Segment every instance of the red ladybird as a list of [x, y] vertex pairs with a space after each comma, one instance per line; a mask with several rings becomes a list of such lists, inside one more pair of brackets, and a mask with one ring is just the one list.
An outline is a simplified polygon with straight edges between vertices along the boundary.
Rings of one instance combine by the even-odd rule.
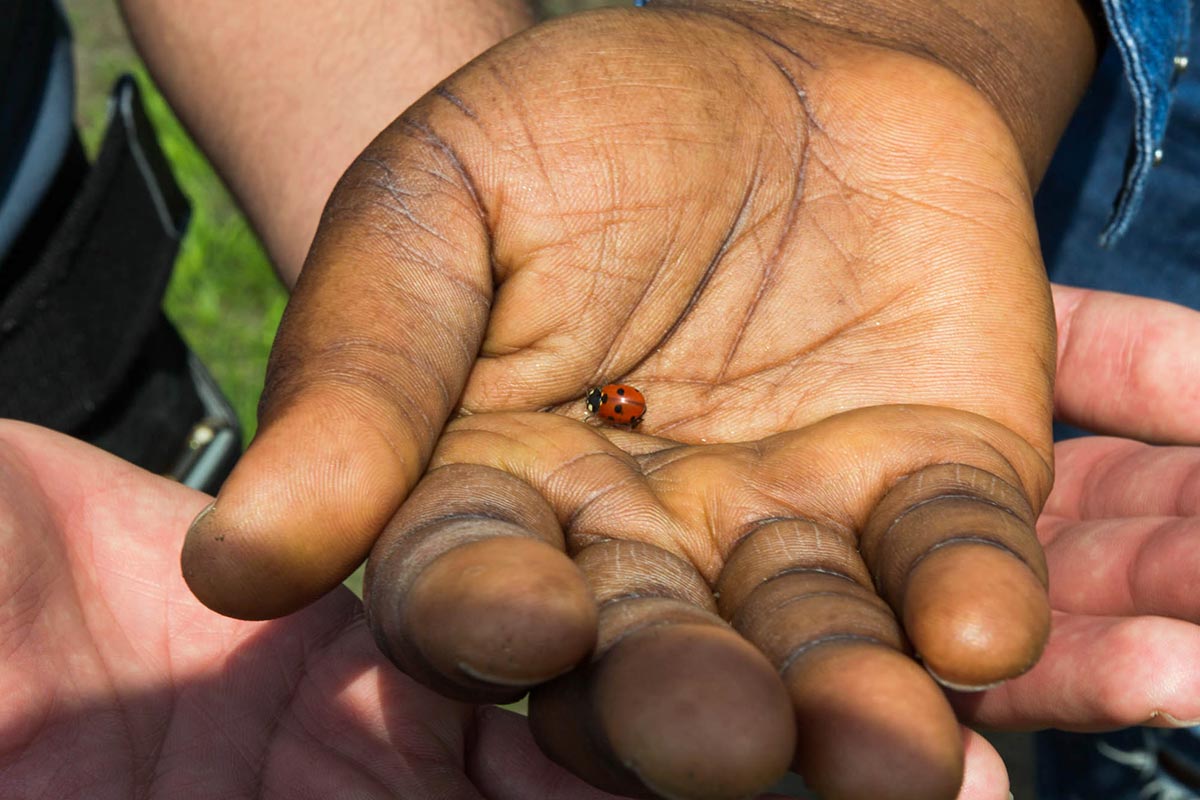
[[585, 400], [589, 413], [597, 415], [606, 422], [618, 425], [628, 425], [633, 429], [641, 422], [646, 410], [645, 396], [637, 389], [626, 384], [609, 384], [588, 390]]

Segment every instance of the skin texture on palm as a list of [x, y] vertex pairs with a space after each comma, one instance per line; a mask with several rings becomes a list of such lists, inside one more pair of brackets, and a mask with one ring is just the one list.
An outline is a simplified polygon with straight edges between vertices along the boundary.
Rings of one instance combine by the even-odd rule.
[[[5, 656], [0, 665], [0, 793], [5, 797], [220, 797], [395, 796], [527, 798], [604, 799], [540, 756], [521, 719], [496, 709], [472, 710], [437, 696], [391, 668], [371, 642], [359, 607], [344, 589], [283, 620], [250, 624], [213, 615], [192, 597], [174, 567], [182, 526], [207, 498], [58, 434], [15, 422], [0, 425], [0, 644]], [[1039, 530], [1048, 552], [1055, 609], [1050, 645], [1036, 669], [998, 688], [960, 698], [959, 711], [974, 722], [1005, 728], [1060, 727], [1091, 730], [1143, 721], [1161, 725], [1198, 719], [1200, 630], [1193, 596], [1162, 591], [1189, 586], [1197, 554], [1177, 549], [1178, 537], [1198, 524], [1191, 481], [1200, 470], [1196, 448], [1145, 446], [1127, 439], [1089, 439], [1057, 445], [1058, 477]], [[1135, 408], [1153, 417], [1176, 412], [1175, 400], [1195, 383], [1200, 364], [1189, 352], [1200, 326], [1195, 313], [1149, 301], [1064, 289], [1056, 291], [1060, 328], [1072, 324], [1089, 349], [1063, 361], [1059, 408], [1070, 407], [1074, 390], [1103, 393], [1097, 419], [1116, 434]], [[1162, 369], [1145, 376], [1162, 391], [1134, 398], [1101, 381], [1115, 355], [1152, 335], [1168, 320], [1180, 345]], [[1007, 796], [1003, 765], [981, 737], [967, 733], [963, 800], [991, 800]], [[1155, 583], [1114, 581], [1111, 574], [1139, 563], [1162, 570]], [[1174, 442], [1200, 441], [1200, 420], [1180, 414], [1171, 433]], [[1102, 535], [1105, 572], [1071, 550]]]
[[[0, 529], [6, 557], [0, 575], [1, 688], [8, 699], [0, 713], [0, 794], [9, 799], [85, 795], [91, 798], [286, 797], [397, 797], [604, 800], [613, 796], [593, 790], [541, 756], [522, 717], [493, 707], [471, 708], [432, 693], [391, 668], [370, 640], [359, 605], [345, 589], [332, 594], [297, 615], [263, 624], [215, 617], [191, 596], [174, 567], [183, 522], [206, 500], [202, 495], [126, 464], [86, 444], [23, 423], [0, 422]], [[975, 778], [989, 777], [984, 793], [963, 795], [965, 800], [989, 797], [1004, 769], [978, 736], [966, 740]]]
[[[287, 613], [329, 589], [359, 562], [382, 528], [368, 582], [373, 626], [385, 649], [408, 670], [442, 691], [477, 700], [514, 695], [592, 656], [582, 689], [555, 683], [533, 709], [541, 742], [559, 741], [571, 709], [588, 706], [600, 733], [552, 752], [578, 772], [620, 793], [736, 797], [767, 785], [792, 759], [790, 696], [800, 715], [800, 760], [811, 783], [833, 796], [954, 797], [961, 778], [961, 742], [951, 710], [928, 676], [902, 655], [911, 645], [945, 683], [984, 686], [1020, 674], [1038, 658], [1050, 620], [1032, 522], [1050, 488], [1053, 315], [1034, 234], [1025, 158], [1006, 123], [980, 92], [941, 65], [805, 25], [757, 30], [758, 19], [670, 9], [599, 13], [543, 26], [501, 45], [442, 84], [379, 137], [343, 178], [329, 205], [273, 354], [259, 438], [184, 548], [184, 575], [199, 598], [223, 613], [252, 618]], [[639, 435], [581, 424], [582, 393], [611, 377], [637, 384], [651, 404]], [[721, 590], [743, 600], [722, 610], [702, 598], [748, 533], [794, 540]], [[815, 599], [827, 605], [831, 625], [787, 625], [777, 607]], [[471, 491], [432, 490], [388, 519], [428, 466]], [[500, 568], [497, 536], [531, 554], [522, 569]], [[799, 569], [784, 598], [753, 593], [754, 584]], [[881, 741], [872, 769], [849, 768], [867, 732]], [[666, 699], [661, 714], [639, 714], [645, 703], [593, 704], [598, 696]], [[908, 705], [878, 704], [864, 689], [884, 680]], [[504, 501], [514, 480], [534, 489], [534, 500], [515, 510]], [[816, 727], [837, 697], [845, 726]], [[570, 559], [592, 546], [601, 548], [581, 570]], [[756, 647], [729, 635], [720, 610]], [[854, 647], [853, 672], [834, 658]]]
[[[961, 742], [951, 709], [909, 650], [946, 684], [978, 688], [1015, 676], [1034, 664], [1049, 630], [1046, 572], [1032, 524], [1050, 488], [1054, 322], [1029, 205], [1039, 155], [1004, 106], [943, 65], [814, 24], [699, 8], [597, 13], [543, 26], [498, 47], [450, 78], [383, 133], [344, 176], [329, 205], [273, 354], [259, 438], [184, 548], [184, 576], [201, 600], [227, 615], [258, 618], [289, 613], [334, 586], [375, 546], [368, 583], [371, 624], [382, 646], [402, 667], [443, 692], [472, 699], [503, 698], [560, 675], [534, 698], [534, 730], [554, 756], [591, 780], [625, 793], [734, 797], [768, 784], [792, 756], [790, 696], [799, 720], [799, 760], [809, 780], [832, 796], [954, 796], [961, 777]], [[639, 434], [585, 424], [580, 400], [587, 388], [620, 377], [643, 389], [651, 405]], [[870, 770], [855, 763], [865, 740], [878, 741]], [[865, 690], [887, 684], [893, 706]], [[572, 736], [572, 718], [591, 720]]]

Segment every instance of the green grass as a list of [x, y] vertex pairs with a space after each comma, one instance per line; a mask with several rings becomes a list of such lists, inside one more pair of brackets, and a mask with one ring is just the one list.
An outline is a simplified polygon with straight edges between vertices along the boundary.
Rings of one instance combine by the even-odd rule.
[[220, 384], [236, 410], [247, 442], [256, 429], [256, 406], [261, 393], [266, 362], [287, 298], [258, 240], [207, 163], [181, 127], [160, 95], [151, 89], [148, 79], [139, 81], [146, 90], [147, 111], [159, 133], [161, 143], [176, 172], [177, 179], [193, 202], [193, 217], [164, 300], [165, 311]]

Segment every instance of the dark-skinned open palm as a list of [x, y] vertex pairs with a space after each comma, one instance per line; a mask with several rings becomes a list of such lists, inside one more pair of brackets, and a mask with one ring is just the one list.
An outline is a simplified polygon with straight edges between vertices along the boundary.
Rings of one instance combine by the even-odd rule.
[[[525, 723], [512, 713], [442, 699], [389, 666], [371, 640], [360, 607], [344, 587], [282, 621], [244, 622], [215, 616], [192, 598], [174, 566], [185, 523], [206, 497], [47, 430], [7, 422], [0, 427], [0, 642], [5, 656], [0, 665], [0, 796], [14, 800], [38, 797], [130, 798], [382, 797], [605, 800], [539, 754]], [[1091, 730], [1137, 723], [1176, 725], [1199, 720], [1200, 613], [1188, 588], [1197, 568], [1194, 476], [1200, 472], [1200, 449], [1150, 446], [1126, 439], [1097, 438], [1058, 445], [1059, 477], [1038, 527], [1047, 549], [1054, 613], [1050, 644], [1035, 669], [995, 689], [954, 698], [964, 717], [990, 726], [1025, 728], [1049, 725]], [[1198, 315], [1158, 303], [1064, 290], [1055, 293], [1064, 330], [1057, 409], [1112, 432], [1192, 442], [1200, 438], [1200, 422], [1190, 413], [1200, 372], [1191, 344], [1200, 334]], [[991, 800], [1007, 796], [1004, 767], [982, 738], [967, 732], [963, 800]], [[1122, 393], [1130, 377], [1108, 369], [1135, 341], [1147, 344], [1139, 371], [1147, 389]], [[857, 753], [864, 764], [877, 756], [866, 742]], [[1146, 420], [1176, 420], [1149, 431]]]
[[[502, 44], [452, 76], [385, 130], [348, 171], [332, 196], [272, 354], [258, 436], [212, 508], [192, 528], [183, 551], [184, 578], [202, 602], [227, 615], [257, 620], [291, 613], [336, 587], [369, 553], [366, 612], [379, 646], [408, 674], [445, 695], [475, 702], [514, 699], [531, 688], [531, 729], [549, 756], [604, 790], [637, 797], [740, 798], [766, 787], [792, 762], [828, 797], [955, 797], [963, 780], [963, 737], [943, 687], [976, 691], [1015, 678], [1037, 663], [1052, 627], [1046, 565], [1034, 526], [1051, 487], [1055, 318], [1035, 232], [1027, 167], [1007, 125], [979, 91], [934, 62], [785, 20], [669, 9], [600, 12], [544, 25]], [[639, 428], [609, 426], [585, 411], [588, 388], [618, 381], [641, 389], [649, 406]]]

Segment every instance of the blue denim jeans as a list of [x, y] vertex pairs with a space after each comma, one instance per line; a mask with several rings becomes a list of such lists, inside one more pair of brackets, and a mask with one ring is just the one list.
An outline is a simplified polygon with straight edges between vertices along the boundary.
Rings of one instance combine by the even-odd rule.
[[[1114, 53], [1109, 53], [1093, 86], [1066, 135], [1037, 198], [1039, 227], [1050, 277], [1057, 282], [1166, 299], [1200, 309], [1200, 47], [1193, 36], [1189, 69], [1179, 77], [1172, 115], [1163, 145], [1163, 161], [1151, 171], [1142, 206], [1124, 237], [1107, 250], [1097, 244], [1126, 170], [1126, 149], [1133, 120], [1133, 104]], [[1134, 728], [1098, 736], [1049, 731], [1038, 735], [1038, 800], [1200, 800], [1195, 788], [1200, 782], [1200, 729], [1169, 730]], [[1064, 428], [1057, 431], [1061, 437], [1079, 434]]]

